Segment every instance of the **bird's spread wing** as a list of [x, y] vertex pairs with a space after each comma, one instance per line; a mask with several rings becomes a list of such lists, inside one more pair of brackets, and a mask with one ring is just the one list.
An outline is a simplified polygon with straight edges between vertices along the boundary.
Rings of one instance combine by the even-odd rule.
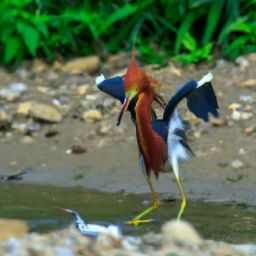
[[212, 86], [211, 81], [213, 77], [211, 72], [203, 77], [200, 81], [191, 80], [181, 87], [177, 92], [170, 100], [167, 105], [164, 112], [163, 119], [165, 120], [169, 120], [178, 104], [183, 98], [187, 98], [187, 105], [189, 110], [199, 118], [203, 119], [205, 121], [209, 121], [209, 113], [213, 114], [216, 118], [218, 115], [218, 105], [216, 96]]
[[101, 76], [97, 77], [96, 80], [97, 87], [102, 91], [117, 99], [123, 103], [124, 99], [125, 99], [124, 82], [123, 78], [120, 76], [115, 77], [107, 79], [106, 80], [102, 74]]
[[211, 82], [207, 82], [195, 90], [187, 96], [187, 105], [190, 111], [196, 115], [197, 117], [202, 119], [207, 122], [209, 120], [209, 116], [208, 113], [211, 113], [213, 116], [218, 117], [218, 113], [217, 108], [218, 110], [218, 104], [215, 93], [212, 86]]
[[181, 118], [179, 114], [177, 109], [175, 109], [169, 122], [168, 133], [167, 143], [168, 147], [168, 158], [174, 158], [184, 160], [188, 158], [192, 155], [194, 155], [188, 144], [186, 134], [186, 126], [184, 122]]

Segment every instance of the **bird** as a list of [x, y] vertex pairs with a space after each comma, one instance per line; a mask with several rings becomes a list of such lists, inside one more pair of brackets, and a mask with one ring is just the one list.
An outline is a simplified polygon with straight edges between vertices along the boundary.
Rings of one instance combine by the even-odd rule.
[[75, 221], [77, 229], [81, 232], [80, 233], [89, 237], [95, 238], [99, 236], [102, 233], [109, 234], [116, 237], [120, 237], [122, 235], [121, 230], [119, 226], [113, 224], [106, 226], [103, 225], [86, 223], [84, 219], [83, 220], [79, 213], [73, 210], [66, 208], [59, 207], [55, 206], [54, 208], [59, 209], [57, 210], [63, 211], [69, 213], [75, 217]]
[[[173, 171], [181, 197], [181, 203], [177, 219], [180, 220], [184, 212], [186, 205], [186, 198], [181, 185], [179, 175], [179, 160], [185, 160], [195, 155], [188, 144], [186, 133], [187, 129], [186, 124], [179, 114], [178, 106], [179, 102], [186, 98], [188, 109], [196, 116], [206, 122], [209, 122], [209, 112], [215, 117], [219, 117], [217, 99], [212, 84], [213, 75], [210, 72], [198, 81], [192, 80], [183, 85], [170, 99], [166, 105], [161, 97], [156, 91], [162, 84], [150, 75], [142, 68], [137, 66], [134, 53], [125, 75], [107, 79], [102, 75], [96, 78], [97, 87], [102, 91], [112, 96], [120, 101], [122, 105], [117, 121], [118, 126], [120, 123], [124, 112], [129, 111], [131, 114], [131, 119], [135, 126], [137, 142], [139, 151], [139, 158], [140, 166], [142, 170], [152, 194], [153, 200], [153, 205], [132, 219], [128, 224], [138, 225], [144, 223], [149, 223], [153, 221], [152, 219], [145, 219], [145, 217], [159, 207], [160, 203], [157, 193], [151, 181], [151, 173], [153, 173], [157, 179], [161, 172]], [[162, 118], [157, 118], [152, 107], [153, 100], [157, 102], [163, 109], [163, 114]]]

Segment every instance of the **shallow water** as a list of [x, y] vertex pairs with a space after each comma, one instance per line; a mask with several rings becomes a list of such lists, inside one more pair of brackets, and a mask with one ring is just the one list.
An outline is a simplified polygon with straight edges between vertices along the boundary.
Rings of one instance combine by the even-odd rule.
[[[159, 231], [161, 224], [155, 223], [136, 227], [127, 226], [122, 224], [127, 220], [149, 206], [150, 195], [130, 195], [126, 196], [122, 193], [106, 193], [80, 188], [63, 188], [44, 186], [27, 185], [5, 184], [1, 184], [0, 189], [0, 218], [11, 218], [20, 219], [28, 221], [31, 231], [44, 232], [65, 227], [73, 221], [73, 217], [67, 213], [61, 212], [55, 209], [54, 206], [69, 208], [78, 211], [83, 218], [90, 222], [114, 223], [119, 224], [123, 227], [124, 232], [136, 235], [150, 231]], [[244, 205], [240, 205], [219, 203], [208, 203], [189, 201], [183, 219], [192, 223], [203, 237], [209, 239], [221, 240], [233, 243], [256, 243], [256, 211]], [[179, 209], [179, 200], [174, 202], [162, 203], [161, 207], [154, 213], [150, 216], [164, 222], [175, 217]]]

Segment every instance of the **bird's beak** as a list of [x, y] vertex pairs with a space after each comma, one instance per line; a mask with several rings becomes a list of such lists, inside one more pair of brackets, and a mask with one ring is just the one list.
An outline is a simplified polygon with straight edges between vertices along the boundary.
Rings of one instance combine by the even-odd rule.
[[122, 118], [125, 111], [127, 111], [127, 109], [131, 101], [137, 94], [137, 92], [132, 92], [130, 93], [126, 96], [121, 108], [121, 109], [118, 116], [117, 122], [117, 126], [119, 126]]

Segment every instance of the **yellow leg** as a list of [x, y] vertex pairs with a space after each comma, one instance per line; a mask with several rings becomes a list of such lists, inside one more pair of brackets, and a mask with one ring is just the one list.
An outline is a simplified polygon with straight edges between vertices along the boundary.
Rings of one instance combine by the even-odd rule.
[[153, 219], [147, 219], [143, 220], [144, 217], [152, 212], [159, 207], [160, 203], [157, 193], [154, 188], [152, 183], [149, 177], [146, 177], [147, 182], [150, 188], [153, 198], [153, 205], [149, 208], [144, 211], [140, 214], [138, 215], [130, 221], [128, 223], [136, 226], [140, 224], [147, 223], [149, 223], [153, 221]]
[[177, 218], [177, 220], [180, 220], [186, 206], [186, 199], [184, 194], [180, 183], [179, 178], [180, 177], [176, 176], [176, 180], [178, 185], [181, 196], [181, 200], [182, 199], [180, 208]]

